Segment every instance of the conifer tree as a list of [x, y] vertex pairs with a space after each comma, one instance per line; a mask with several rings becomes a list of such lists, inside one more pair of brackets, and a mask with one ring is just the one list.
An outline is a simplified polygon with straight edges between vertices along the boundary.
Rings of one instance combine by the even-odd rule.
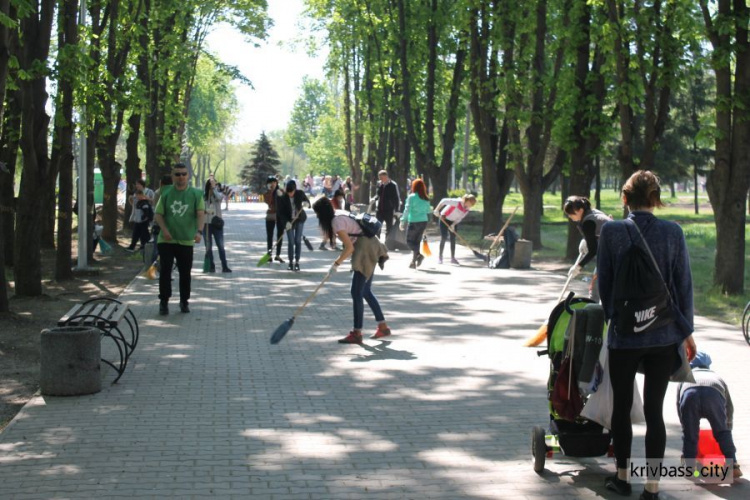
[[278, 174], [277, 166], [281, 163], [278, 154], [264, 132], [263, 132], [256, 144], [250, 163], [244, 166], [240, 173], [240, 177], [243, 183], [249, 186], [252, 192], [259, 193], [265, 191], [266, 181], [268, 176], [274, 176]]

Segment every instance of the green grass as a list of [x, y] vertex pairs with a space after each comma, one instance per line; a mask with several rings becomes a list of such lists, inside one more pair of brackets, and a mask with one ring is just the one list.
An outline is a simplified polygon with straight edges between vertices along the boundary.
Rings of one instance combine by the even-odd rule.
[[[745, 269], [745, 294], [738, 296], [728, 296], [721, 293], [713, 284], [713, 277], [716, 241], [716, 231], [712, 211], [705, 196], [699, 197], [700, 214], [694, 214], [692, 193], [678, 193], [675, 198], [665, 197], [664, 201], [667, 206], [655, 212], [658, 217], [679, 223], [683, 229], [690, 256], [693, 279], [695, 310], [696, 314], [740, 326], [743, 309], [750, 300], [750, 255], [746, 256]], [[544, 208], [541, 231], [543, 248], [534, 251], [533, 259], [539, 261], [563, 261], [567, 239], [568, 223], [560, 208], [561, 202], [560, 195], [545, 193], [543, 202]], [[617, 219], [622, 216], [622, 206], [618, 193], [602, 191], [602, 210]], [[520, 194], [512, 193], [506, 197], [503, 213], [507, 217], [516, 205], [520, 207], [512, 223], [520, 228], [523, 218], [523, 202]], [[466, 224], [462, 231], [462, 235], [479, 249], [486, 247], [488, 243], [482, 241], [481, 228], [481, 221], [473, 224]], [[746, 246], [750, 250], [750, 226], [746, 232]], [[481, 213], [481, 200], [477, 207]]]

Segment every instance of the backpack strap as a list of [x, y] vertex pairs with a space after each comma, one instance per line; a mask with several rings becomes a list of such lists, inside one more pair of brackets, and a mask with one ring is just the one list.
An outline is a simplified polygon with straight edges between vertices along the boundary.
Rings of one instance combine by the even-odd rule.
[[624, 220], [628, 221], [635, 227], [646, 250], [651, 259], [658, 274], [661, 279], [669, 298], [671, 304], [673, 302], [671, 294], [669, 288], [666, 283], [658, 265], [647, 242], [644, 237], [643, 234], [638, 226], [633, 220], [629, 219]]

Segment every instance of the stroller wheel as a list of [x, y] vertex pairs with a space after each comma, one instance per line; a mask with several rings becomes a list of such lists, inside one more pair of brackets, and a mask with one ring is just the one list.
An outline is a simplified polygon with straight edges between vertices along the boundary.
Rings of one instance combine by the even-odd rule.
[[539, 426], [535, 426], [532, 430], [532, 441], [531, 446], [532, 455], [534, 458], [534, 471], [539, 474], [543, 473], [547, 449], [545, 438], [545, 430]]

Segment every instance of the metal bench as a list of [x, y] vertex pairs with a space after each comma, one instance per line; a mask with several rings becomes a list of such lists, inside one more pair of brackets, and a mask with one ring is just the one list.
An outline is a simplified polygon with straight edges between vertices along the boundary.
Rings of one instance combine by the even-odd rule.
[[[136, 317], [128, 305], [114, 298], [102, 297], [89, 300], [70, 309], [58, 322], [58, 326], [87, 326], [99, 329], [102, 337], [108, 337], [112, 339], [117, 348], [119, 355], [119, 361], [117, 365], [110, 361], [103, 358], [100, 360], [112, 367], [118, 374], [112, 384], [118, 381], [126, 369], [129, 358], [137, 345], [139, 337], [139, 327]], [[126, 330], [128, 335], [122, 331]]]

